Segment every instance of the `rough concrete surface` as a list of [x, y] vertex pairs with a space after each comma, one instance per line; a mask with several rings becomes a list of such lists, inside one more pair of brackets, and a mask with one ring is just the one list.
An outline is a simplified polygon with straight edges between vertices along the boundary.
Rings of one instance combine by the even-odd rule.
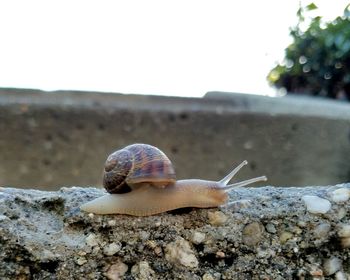
[[268, 187], [252, 188], [239, 188], [233, 191], [228, 205], [219, 209], [184, 209], [143, 218], [120, 215], [93, 215], [79, 211], [80, 204], [104, 194], [102, 189], [77, 187], [63, 188], [56, 192], [50, 192], [9, 188], [1, 188], [0, 195], [0, 279], [206, 279], [350, 279], [350, 183], [325, 187], [283, 188]]
[[133, 143], [146, 143], [156, 146], [165, 152], [173, 162], [178, 179], [197, 178], [216, 180], [225, 175], [236, 165], [247, 159], [250, 164], [238, 174], [239, 179], [243, 179], [266, 174], [271, 185], [286, 186], [329, 185], [350, 181], [350, 104], [315, 99], [273, 98], [259, 96], [221, 93], [211, 93], [203, 98], [187, 98], [62, 91], [49, 93], [36, 90], [0, 89], [0, 186], [24, 187], [56, 190], [63, 186], [81, 185], [88, 186], [98, 186], [101, 182], [102, 166], [108, 154], [117, 149]]

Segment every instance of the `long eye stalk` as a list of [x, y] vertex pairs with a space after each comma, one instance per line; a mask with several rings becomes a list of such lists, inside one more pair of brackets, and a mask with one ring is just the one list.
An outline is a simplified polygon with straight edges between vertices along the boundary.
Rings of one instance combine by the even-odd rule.
[[267, 177], [266, 176], [262, 176], [246, 180], [239, 182], [233, 184], [227, 185], [229, 182], [238, 172], [242, 167], [248, 164], [249, 163], [245, 160], [239, 165], [235, 168], [226, 176], [221, 180], [218, 182], [225, 186], [226, 187], [222, 187], [223, 190], [225, 190], [225, 192], [229, 192], [232, 189], [237, 187], [241, 187], [249, 185], [253, 183], [263, 181], [267, 181]]

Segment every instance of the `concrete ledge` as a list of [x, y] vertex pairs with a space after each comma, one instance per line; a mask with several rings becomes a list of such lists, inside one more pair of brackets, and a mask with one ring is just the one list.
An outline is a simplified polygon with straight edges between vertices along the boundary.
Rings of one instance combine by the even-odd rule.
[[243, 94], [237, 93], [212, 91], [207, 93], [204, 97], [206, 99], [226, 101], [226, 103], [236, 108], [240, 108], [247, 112], [258, 112], [265, 113], [269, 112], [273, 115], [292, 115], [308, 117], [314, 117], [335, 119], [350, 120], [350, 103], [316, 97], [297, 95], [289, 95], [281, 97], [270, 97], [251, 94]]
[[350, 275], [350, 183], [326, 187], [280, 188], [269, 187], [255, 188], [241, 188], [233, 191], [229, 206], [220, 209], [185, 209], [142, 218], [119, 215], [100, 216], [80, 212], [79, 205], [103, 194], [102, 190], [91, 188], [64, 188], [57, 192], [48, 192], [7, 188], [2, 188], [0, 192], [0, 279], [229, 279], [347, 279]]
[[27, 187], [56, 190], [62, 186], [80, 185], [97, 186], [101, 184], [102, 166], [108, 154], [115, 150], [135, 142], [147, 143], [158, 147], [164, 151], [174, 163], [178, 178], [199, 178], [216, 180], [225, 175], [234, 166], [246, 159], [251, 163], [239, 173], [237, 179], [244, 179], [265, 174], [272, 185], [287, 186], [328, 185], [350, 181], [350, 115], [349, 104], [314, 99], [272, 98], [258, 96], [222, 93], [210, 93], [204, 98], [186, 98], [78, 92], [59, 92], [49, 93], [32, 90], [0, 89], [0, 186]]

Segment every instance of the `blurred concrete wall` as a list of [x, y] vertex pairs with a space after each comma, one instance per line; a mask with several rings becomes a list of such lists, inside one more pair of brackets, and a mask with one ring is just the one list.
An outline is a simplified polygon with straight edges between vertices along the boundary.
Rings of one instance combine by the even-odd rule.
[[282, 186], [324, 185], [350, 181], [350, 104], [316, 99], [287, 97], [277, 98], [217, 92], [210, 92], [203, 98], [184, 98], [81, 92], [60, 92], [48, 93], [32, 90], [0, 89], [0, 186], [28, 187], [40, 186], [44, 189], [57, 189], [62, 186], [83, 185], [101, 185], [102, 166], [108, 154], [126, 145], [137, 142], [147, 143], [157, 146], [167, 154], [174, 164], [179, 178], [199, 178], [215, 180], [222, 177], [245, 158], [251, 163], [238, 174], [237, 179], [241, 180], [256, 176], [267, 175], [269, 179], [268, 184]]

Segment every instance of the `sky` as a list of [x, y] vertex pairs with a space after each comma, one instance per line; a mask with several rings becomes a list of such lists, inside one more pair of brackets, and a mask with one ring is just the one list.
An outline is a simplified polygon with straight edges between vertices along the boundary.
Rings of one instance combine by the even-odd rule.
[[[274, 94], [275, 90], [269, 86], [266, 80], [267, 73], [283, 58], [285, 48], [290, 44], [289, 29], [297, 23], [296, 13], [300, 2], [296, 0], [283, 1], [279, 0], [252, 1], [218, 0], [185, 0], [169, 1], [165, 0], [91, 1], [87, 0], [61, 1], [8, 1], [0, 0], [0, 87], [32, 88], [50, 91], [57, 90], [79, 90], [200, 97], [209, 91], [224, 91], [270, 95]], [[320, 9], [316, 12], [329, 20], [341, 14], [348, 1], [315, 0]], [[301, 1], [303, 5], [311, 1]]]

